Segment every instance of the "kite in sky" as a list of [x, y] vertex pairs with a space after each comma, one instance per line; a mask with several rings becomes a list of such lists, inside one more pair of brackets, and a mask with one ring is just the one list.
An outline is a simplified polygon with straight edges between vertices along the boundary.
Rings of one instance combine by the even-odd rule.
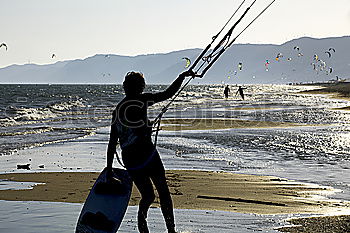
[[186, 60], [186, 64], [185, 68], [188, 68], [191, 64], [191, 60], [189, 58], [185, 57], [181, 58]]
[[269, 67], [268, 67], [270, 63], [269, 64], [269, 60], [266, 60], [265, 65], [266, 71], [269, 71]]
[[327, 54], [329, 58], [333, 55], [328, 51], [324, 52]]
[[242, 62], [239, 62], [238, 67], [239, 70], [242, 71], [243, 66]]

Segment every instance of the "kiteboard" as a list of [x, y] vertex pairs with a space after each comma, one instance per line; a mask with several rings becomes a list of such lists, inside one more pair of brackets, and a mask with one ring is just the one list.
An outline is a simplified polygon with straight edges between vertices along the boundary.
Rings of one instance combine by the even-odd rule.
[[111, 181], [107, 182], [106, 177], [107, 173], [107, 169], [105, 168], [98, 177], [89, 194], [86, 200], [79, 217], [76, 228], [76, 233], [114, 233], [118, 230], [126, 211], [131, 194], [132, 186], [132, 182], [126, 170], [122, 169], [113, 168], [114, 177]]

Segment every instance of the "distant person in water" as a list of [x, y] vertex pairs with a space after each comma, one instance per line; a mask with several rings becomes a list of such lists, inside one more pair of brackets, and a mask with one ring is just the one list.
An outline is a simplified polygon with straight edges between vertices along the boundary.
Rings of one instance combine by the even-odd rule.
[[224, 90], [224, 94], [225, 98], [228, 98], [230, 90], [229, 85], [227, 85]]
[[152, 182], [156, 188], [159, 195], [161, 210], [165, 220], [168, 232], [175, 233], [175, 226], [172, 200], [166, 180], [164, 167], [159, 154], [151, 139], [152, 125], [147, 116], [147, 108], [158, 102], [171, 98], [180, 88], [185, 77], [194, 75], [193, 71], [186, 71], [178, 76], [178, 78], [165, 90], [161, 92], [151, 93], [143, 93], [145, 86], [145, 80], [142, 73], [136, 72], [129, 72], [125, 77], [123, 84], [125, 96], [118, 104], [113, 112], [110, 136], [107, 152], [107, 173], [110, 179], [113, 173], [112, 169], [112, 165], [117, 144], [120, 144], [122, 160], [128, 172], [139, 191], [141, 195], [138, 212], [138, 228], [140, 233], [149, 233], [146, 220], [148, 211], [155, 198]]
[[243, 90], [246, 89], [248, 89], [240, 86], [239, 86], [237, 91], [236, 94], [237, 96], [238, 92], [243, 100], [244, 100], [244, 94]]

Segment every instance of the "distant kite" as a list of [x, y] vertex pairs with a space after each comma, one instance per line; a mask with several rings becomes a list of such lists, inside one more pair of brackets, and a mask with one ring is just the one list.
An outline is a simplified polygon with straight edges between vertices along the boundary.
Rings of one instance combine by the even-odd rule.
[[329, 48], [329, 51], [337, 52], [336, 51], [334, 48]]
[[283, 57], [283, 54], [282, 53], [278, 53], [275, 59], [276, 61], [280, 61], [278, 60]]
[[103, 73], [101, 74], [104, 78], [106, 75], [111, 76], [111, 74], [109, 73]]
[[300, 47], [296, 46], [295, 45], [294, 50], [298, 51], [298, 55], [297, 53], [298, 57], [304, 56], [302, 55], [304, 54], [300, 52]]
[[181, 58], [187, 61], [186, 62], [185, 68], [188, 68], [191, 64], [191, 60], [189, 58], [185, 57]]
[[1, 43], [3, 44], [0, 44], [0, 49], [3, 45], [4, 46], [6, 50], [6, 52], [8, 48], [6, 44], [5, 43]]
[[314, 70], [317, 70], [316, 64], [315, 63], [311, 63], [311, 65], [312, 65]]
[[269, 67], [268, 67], [270, 63], [269, 64], [269, 60], [266, 60], [265, 63], [265, 67], [266, 71], [269, 71]]
[[56, 57], [55, 53], [54, 55], [53, 53], [51, 57], [52, 58]]
[[239, 70], [242, 71], [243, 66], [242, 62], [239, 62], [238, 67]]
[[233, 70], [229, 71], [228, 78], [229, 80], [232, 76], [232, 75], [236, 76], [237, 75], [237, 71], [236, 70], [232, 71]]
[[328, 51], [324, 52], [327, 54], [329, 58], [330, 58], [332, 54]]

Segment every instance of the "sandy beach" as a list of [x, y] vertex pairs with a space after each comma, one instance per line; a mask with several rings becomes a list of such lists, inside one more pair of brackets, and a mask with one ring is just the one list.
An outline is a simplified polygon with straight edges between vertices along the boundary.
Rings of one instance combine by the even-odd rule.
[[[204, 171], [176, 170], [168, 170], [167, 179], [176, 209], [186, 209], [216, 211], [228, 211], [237, 213], [260, 214], [266, 215], [277, 214], [338, 214], [350, 211], [350, 203], [325, 197], [335, 191], [331, 188], [297, 182], [272, 176], [263, 176]], [[31, 173], [1, 174], [0, 179], [19, 182], [34, 182], [39, 184], [28, 190], [0, 190], [0, 200], [19, 201], [33, 201], [56, 202], [83, 203], [99, 173], [75, 172], [56, 172], [44, 173]], [[349, 215], [319, 217], [307, 218], [298, 218], [287, 220], [292, 226], [277, 228], [282, 232], [348, 232], [350, 219]], [[137, 206], [140, 199], [140, 193], [133, 187], [132, 196], [128, 206]], [[152, 206], [158, 208], [160, 204], [156, 196], [156, 201]]]
[[[218, 172], [198, 171], [172, 170], [167, 172], [167, 179], [174, 201], [174, 207], [180, 209], [193, 209], [230, 211], [243, 213], [272, 214], [311, 213], [316, 213], [320, 214], [341, 211], [348, 209], [350, 210], [350, 203], [337, 200], [328, 199], [324, 196], [335, 191], [332, 188], [310, 185], [270, 176], [261, 176]], [[73, 172], [61, 172], [59, 173], [35, 173], [1, 174], [0, 179], [21, 182], [28, 182], [45, 183], [34, 186], [31, 190], [0, 190], [0, 200], [65, 202], [78, 203], [84, 202], [92, 186], [99, 173]], [[138, 205], [140, 196], [138, 192], [134, 187], [129, 205]], [[157, 198], [153, 207], [159, 207]]]

